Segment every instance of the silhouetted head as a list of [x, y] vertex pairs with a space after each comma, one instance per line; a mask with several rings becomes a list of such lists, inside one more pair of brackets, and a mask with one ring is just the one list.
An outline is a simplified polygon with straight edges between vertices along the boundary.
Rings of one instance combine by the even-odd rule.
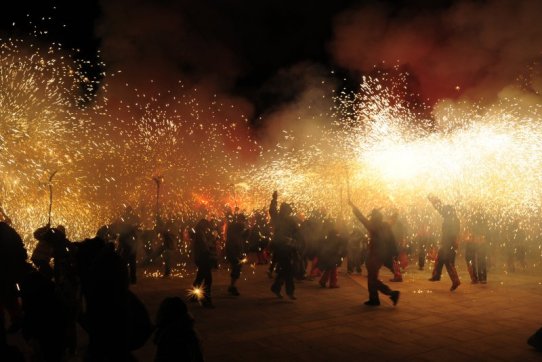
[[208, 232], [211, 230], [212, 226], [211, 222], [206, 219], [202, 219], [198, 221], [198, 222], [195, 226], [195, 231], [198, 232]]
[[451, 205], [444, 205], [442, 209], [444, 216], [455, 216], [456, 214], [454, 207]]
[[279, 214], [282, 217], [290, 216], [293, 214], [293, 210], [290, 204], [284, 202], [280, 205]]
[[243, 213], [239, 213], [241, 214], [237, 214], [236, 218], [236, 222], [244, 224], [245, 222], [246, 224], [247, 218]]
[[186, 304], [181, 298], [177, 297], [166, 297], [161, 303], [158, 310], [156, 318], [156, 326], [159, 328], [166, 325], [173, 324], [184, 324], [188, 326], [191, 326], [193, 322], [192, 316], [188, 313], [188, 309]]
[[59, 225], [54, 229], [55, 231], [56, 232], [57, 232], [61, 234], [65, 237], [66, 235], [66, 230], [64, 225]]
[[370, 214], [369, 217], [369, 219], [373, 225], [378, 225], [382, 224], [383, 220], [383, 216], [380, 210], [378, 209], [373, 209]]

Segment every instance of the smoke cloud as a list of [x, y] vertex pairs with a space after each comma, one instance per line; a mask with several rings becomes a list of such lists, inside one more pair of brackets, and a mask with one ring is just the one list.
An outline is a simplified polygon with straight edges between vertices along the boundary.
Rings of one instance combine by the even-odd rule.
[[[400, 66], [416, 78], [421, 96], [432, 104], [443, 98], [458, 98], [494, 100], [503, 88], [517, 81], [518, 76], [529, 72], [529, 68], [536, 64], [542, 54], [542, 29], [539, 25], [539, 15], [542, 10], [542, 3], [528, 0], [513, 1], [507, 0], [488, 0], [484, 1], [458, 1], [444, 8], [438, 7], [421, 12], [414, 8], [405, 6], [400, 8], [378, 4], [367, 5], [344, 12], [335, 18], [334, 37], [329, 47], [335, 61], [341, 66], [354, 71], [367, 72], [377, 68]], [[527, 88], [537, 81], [527, 78]]]

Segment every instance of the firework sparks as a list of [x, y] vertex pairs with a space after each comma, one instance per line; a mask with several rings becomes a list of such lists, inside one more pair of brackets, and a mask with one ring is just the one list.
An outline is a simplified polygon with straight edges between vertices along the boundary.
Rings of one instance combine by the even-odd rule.
[[[130, 204], [142, 217], [143, 228], [151, 229], [154, 225], [151, 209], [160, 199], [160, 211], [166, 218], [183, 220], [176, 230], [182, 257], [180, 263], [186, 263], [191, 254], [184, 234], [189, 220], [221, 215], [227, 205], [250, 211], [267, 205], [271, 191], [276, 190], [303, 215], [325, 208], [326, 213], [344, 219], [351, 217], [345, 202], [350, 199], [366, 208], [383, 207], [385, 211], [398, 210], [411, 225], [438, 223], [425, 198], [430, 192], [455, 206], [467, 226], [475, 210], [485, 212], [493, 230], [498, 231], [507, 220], [526, 215], [533, 219], [542, 213], [542, 133], [537, 126], [542, 115], [540, 106], [528, 106], [507, 98], [486, 109], [473, 105], [444, 103], [435, 109], [432, 119], [425, 117], [401, 100], [405, 98], [401, 82], [385, 82], [378, 78], [365, 77], [357, 94], [339, 93], [334, 100], [336, 107], [318, 115], [321, 124], [305, 134], [285, 129], [276, 145], [262, 147], [249, 134], [248, 120], [242, 115], [231, 117], [230, 106], [179, 83], [176, 92], [149, 92], [129, 89], [127, 98], [110, 101], [106, 82], [100, 85], [100, 97], [80, 91], [82, 84], [92, 88], [97, 86], [81, 73], [81, 66], [56, 45], [44, 49], [16, 40], [0, 41], [0, 167], [3, 177], [0, 185], [1, 203], [32, 250], [32, 230], [47, 222], [47, 177], [55, 170], [62, 170], [55, 178], [55, 208], [50, 212], [53, 222], [65, 225], [70, 238], [80, 239], [94, 235], [99, 226], [113, 220], [124, 204]], [[535, 240], [540, 225], [530, 219], [522, 225], [529, 241]], [[247, 164], [243, 158], [244, 153], [259, 154], [257, 164]], [[153, 176], [160, 193], [153, 193]], [[157, 182], [163, 176], [168, 182]]]
[[197, 285], [187, 290], [187, 297], [190, 299], [194, 299], [198, 301], [202, 301], [205, 297], [205, 289], [203, 284], [199, 285]]

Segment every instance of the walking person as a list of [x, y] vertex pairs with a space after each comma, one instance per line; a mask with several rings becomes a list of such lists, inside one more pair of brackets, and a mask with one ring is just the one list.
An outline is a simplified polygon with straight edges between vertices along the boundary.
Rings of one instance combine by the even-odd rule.
[[319, 282], [321, 287], [325, 288], [327, 283], [329, 282], [329, 288], [339, 288], [338, 281], [338, 268], [346, 255], [348, 241], [344, 238], [340, 236], [338, 232], [334, 229], [331, 229], [322, 242], [322, 248], [319, 255], [319, 264], [323, 272], [322, 276]]
[[361, 267], [365, 262], [367, 251], [368, 238], [362, 232], [359, 228], [354, 228], [350, 235], [348, 239], [347, 254], [347, 273], [360, 275], [362, 271]]
[[[401, 264], [399, 257], [399, 254], [403, 253], [406, 254], [406, 252], [404, 251], [406, 243], [406, 229], [403, 223], [399, 218], [399, 214], [396, 212], [394, 212], [389, 219], [389, 223], [396, 243], [397, 255], [392, 255], [392, 258], [385, 264], [393, 273], [394, 277], [389, 282], [403, 282], [401, 268], [406, 268], [406, 264]], [[403, 258], [402, 260], [407, 260], [407, 258]]]
[[212, 226], [211, 222], [205, 219], [201, 219], [196, 225], [192, 234], [192, 251], [197, 269], [196, 277], [193, 284], [197, 288], [201, 287], [204, 292], [202, 303], [203, 307], [210, 308], [214, 308], [211, 297], [212, 277], [212, 268], [217, 266], [216, 243], [216, 239], [212, 231]]
[[487, 238], [489, 231], [487, 223], [484, 217], [480, 212], [476, 212], [471, 218], [470, 232], [466, 243], [465, 256], [472, 285], [473, 284], [480, 283], [484, 284], [487, 283]]
[[452, 282], [451, 291], [454, 291], [461, 284], [455, 266], [455, 258], [458, 246], [458, 238], [460, 230], [460, 222], [457, 216], [454, 208], [450, 205], [443, 205], [441, 201], [437, 197], [430, 195], [428, 199], [443, 218], [441, 238], [441, 242], [433, 274], [429, 281], [440, 281], [443, 266], [445, 266]]
[[368, 306], [380, 306], [379, 292], [389, 296], [394, 306], [396, 305], [399, 299], [400, 292], [396, 290], [391, 290], [388, 286], [378, 279], [379, 270], [390, 257], [395, 254], [395, 241], [389, 224], [384, 222], [382, 213], [378, 209], [373, 209], [368, 220], [355, 205], [349, 200], [349, 204], [358, 220], [365, 226], [369, 234], [369, 249], [366, 264], [368, 272], [368, 278], [369, 300], [363, 303]]
[[276, 191], [273, 194], [269, 211], [274, 232], [272, 242], [274, 259], [276, 263], [276, 268], [277, 274], [274, 282], [271, 287], [271, 291], [280, 298], [282, 298], [281, 291], [283, 285], [285, 285], [286, 293], [290, 299], [295, 300], [294, 292], [295, 288], [294, 281], [294, 264], [297, 252], [296, 247], [301, 238], [300, 228], [293, 215], [293, 211], [290, 205], [284, 202], [280, 205], [280, 211], [278, 208], [278, 195]]
[[249, 229], [247, 229], [245, 214], [236, 214], [232, 222], [227, 226], [225, 247], [226, 253], [226, 259], [230, 265], [230, 285], [228, 289], [228, 293], [235, 296], [239, 296], [240, 294], [236, 286], [236, 282], [240, 278], [243, 261], [246, 258], [245, 247], [249, 234]]
[[136, 284], [137, 280], [137, 241], [140, 225], [140, 221], [138, 217], [131, 206], [127, 206], [119, 224], [119, 253], [126, 263], [128, 267], [130, 280], [130, 284]]

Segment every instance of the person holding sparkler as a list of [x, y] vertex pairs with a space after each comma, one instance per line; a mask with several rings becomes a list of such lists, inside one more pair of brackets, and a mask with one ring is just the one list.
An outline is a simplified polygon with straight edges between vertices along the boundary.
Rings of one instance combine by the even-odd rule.
[[296, 246], [302, 238], [299, 225], [293, 216], [293, 211], [291, 206], [284, 201], [278, 210], [278, 194], [276, 190], [272, 195], [272, 199], [269, 211], [274, 232], [272, 243], [273, 247], [274, 258], [276, 261], [276, 266], [277, 274], [274, 282], [271, 287], [271, 291], [280, 298], [282, 298], [281, 291], [283, 285], [285, 285], [286, 292], [290, 299], [295, 300], [294, 292], [295, 288], [294, 281], [294, 265], [297, 254]]
[[365, 217], [355, 205], [349, 199], [348, 202], [352, 208], [353, 212], [358, 219], [365, 227], [369, 233], [369, 250], [366, 265], [368, 272], [368, 278], [369, 300], [363, 303], [368, 306], [380, 306], [378, 291], [390, 297], [394, 307], [399, 300], [400, 292], [396, 290], [391, 290], [388, 286], [378, 279], [378, 275], [380, 268], [384, 265], [385, 261], [390, 259], [396, 249], [393, 233], [389, 224], [383, 221], [383, 215], [379, 210], [373, 209], [369, 218]]
[[428, 198], [436, 210], [440, 213], [443, 218], [441, 242], [433, 274], [429, 281], [440, 281], [443, 266], [446, 266], [447, 271], [451, 279], [452, 283], [450, 290], [453, 291], [461, 284], [455, 267], [455, 260], [458, 244], [458, 240], [460, 229], [460, 222], [457, 216], [454, 208], [450, 205], [443, 205], [440, 199], [433, 195], [429, 195]]

